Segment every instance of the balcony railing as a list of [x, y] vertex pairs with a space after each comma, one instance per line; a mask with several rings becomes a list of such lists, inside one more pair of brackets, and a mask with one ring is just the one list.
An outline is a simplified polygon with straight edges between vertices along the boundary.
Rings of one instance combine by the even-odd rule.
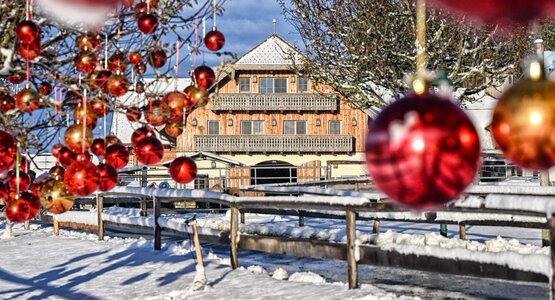
[[320, 136], [316, 135], [205, 135], [203, 136], [195, 136], [195, 151], [203, 151], [221, 153], [319, 153], [350, 153], [354, 151], [354, 140], [353, 136], [337, 135]]
[[217, 100], [214, 100], [211, 107], [212, 111], [336, 111], [338, 108], [338, 100], [334, 95], [304, 94], [220, 94]]

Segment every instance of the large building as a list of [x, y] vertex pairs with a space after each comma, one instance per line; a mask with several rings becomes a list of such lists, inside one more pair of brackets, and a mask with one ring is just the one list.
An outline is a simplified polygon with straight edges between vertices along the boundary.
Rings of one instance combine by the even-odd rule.
[[363, 111], [352, 106], [328, 87], [319, 85], [294, 71], [294, 64], [301, 62], [302, 54], [294, 47], [278, 36], [274, 34], [230, 65], [221, 69], [216, 88], [217, 96], [205, 107], [193, 111], [189, 117], [184, 134], [177, 140], [177, 151], [199, 158], [204, 157], [206, 161], [198, 160], [200, 170], [196, 188], [205, 188], [217, 185], [229, 187], [259, 183], [310, 181], [331, 178], [361, 176], [365, 174], [363, 154], [365, 136], [368, 126], [368, 117]]

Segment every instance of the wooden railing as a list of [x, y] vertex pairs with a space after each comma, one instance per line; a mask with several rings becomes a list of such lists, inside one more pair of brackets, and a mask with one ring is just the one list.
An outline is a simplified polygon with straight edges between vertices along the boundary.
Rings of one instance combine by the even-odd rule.
[[220, 94], [217, 99], [213, 101], [211, 108], [214, 111], [338, 111], [338, 100], [334, 95], [304, 94], [246, 94]]
[[340, 135], [329, 135], [325, 136], [315, 135], [205, 135], [203, 136], [195, 136], [195, 151], [203, 151], [219, 153], [225, 152], [246, 153], [349, 153], [354, 151], [354, 139], [352, 136]]

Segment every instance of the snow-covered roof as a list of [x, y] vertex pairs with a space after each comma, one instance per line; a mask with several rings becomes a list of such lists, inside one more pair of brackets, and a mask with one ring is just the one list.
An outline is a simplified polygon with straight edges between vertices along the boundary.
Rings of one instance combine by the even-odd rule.
[[236, 65], [291, 65], [302, 60], [302, 55], [300, 51], [277, 35], [273, 34], [268, 38], [245, 54], [234, 63]]

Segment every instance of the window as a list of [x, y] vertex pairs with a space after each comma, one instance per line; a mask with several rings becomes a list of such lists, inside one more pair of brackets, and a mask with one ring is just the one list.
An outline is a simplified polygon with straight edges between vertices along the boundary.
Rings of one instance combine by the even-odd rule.
[[339, 121], [329, 121], [328, 124], [328, 134], [333, 135], [337, 135], [341, 134], [341, 122]]
[[197, 174], [195, 179], [194, 182], [194, 189], [208, 189], [209, 187], [209, 178], [207, 174]]
[[248, 77], [240, 77], [239, 80], [239, 92], [250, 92], [251, 90], [250, 82], [250, 78]]
[[304, 93], [308, 92], [308, 80], [307, 78], [303, 78], [299, 77], [297, 80], [297, 92], [300, 93]]
[[253, 135], [259, 134], [263, 134], [264, 132], [264, 121], [241, 121], [241, 126], [240, 130], [242, 135], [248, 135], [255, 134]]
[[307, 130], [307, 122], [305, 121], [284, 121], [284, 134], [293, 135], [305, 135]]
[[218, 135], [219, 133], [219, 121], [211, 120], [212, 121], [208, 121], [208, 134], [211, 135]]
[[277, 93], [287, 93], [287, 78], [260, 78], [260, 94]]

